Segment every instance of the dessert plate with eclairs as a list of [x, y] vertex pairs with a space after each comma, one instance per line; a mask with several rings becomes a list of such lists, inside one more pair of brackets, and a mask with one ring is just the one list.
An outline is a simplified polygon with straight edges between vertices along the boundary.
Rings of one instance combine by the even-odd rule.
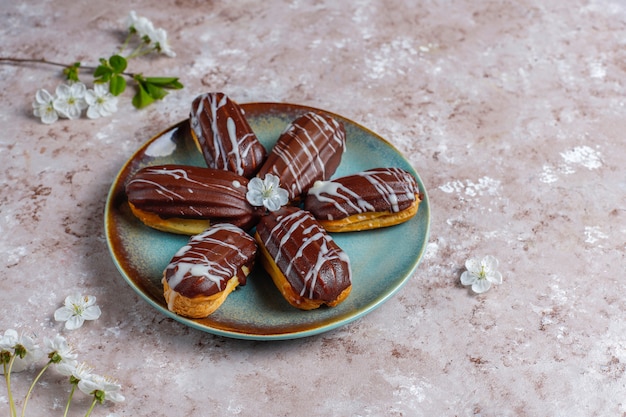
[[148, 140], [124, 164], [110, 188], [105, 207], [105, 232], [112, 259], [125, 281], [144, 300], [161, 313], [195, 329], [226, 337], [255, 340], [295, 339], [330, 331], [367, 315], [396, 294], [413, 275], [422, 259], [429, 235], [430, 211], [428, 196], [420, 176], [403, 155], [384, 138], [345, 117], [320, 109], [288, 103], [236, 103], [220, 92], [199, 95], [190, 106], [190, 118], [173, 125]]

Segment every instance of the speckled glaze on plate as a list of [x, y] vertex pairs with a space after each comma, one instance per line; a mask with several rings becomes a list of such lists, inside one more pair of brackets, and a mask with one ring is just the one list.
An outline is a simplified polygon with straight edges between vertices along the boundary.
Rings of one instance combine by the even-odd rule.
[[161, 279], [163, 271], [176, 251], [187, 242], [188, 237], [160, 232], [145, 226], [131, 214], [124, 191], [125, 182], [143, 166], [171, 163], [207, 166], [191, 138], [187, 119], [149, 140], [124, 165], [112, 185], [107, 199], [105, 211], [105, 226], [107, 241], [112, 257], [123, 278], [146, 301], [163, 314], [193, 328], [223, 336], [243, 339], [266, 340], [290, 339], [314, 335], [337, 328], [361, 317], [375, 309], [395, 294], [412, 275], [422, 258], [429, 234], [430, 210], [428, 197], [421, 179], [405, 158], [389, 143], [371, 131], [341, 116], [318, 109], [298, 105], [278, 103], [251, 103], [241, 105], [253, 130], [269, 152], [280, 134], [289, 123], [307, 111], [325, 112], [345, 124], [347, 136], [347, 148], [334, 178], [377, 167], [399, 167], [411, 172], [415, 177], [424, 196], [416, 216], [404, 224], [377, 230], [333, 235], [334, 239], [350, 257], [353, 274], [353, 287], [350, 296], [337, 307], [303, 311], [291, 307], [282, 297], [260, 265], [256, 266], [248, 278], [247, 284], [233, 292], [216, 312], [204, 319], [187, 319], [169, 311], [164, 301]]

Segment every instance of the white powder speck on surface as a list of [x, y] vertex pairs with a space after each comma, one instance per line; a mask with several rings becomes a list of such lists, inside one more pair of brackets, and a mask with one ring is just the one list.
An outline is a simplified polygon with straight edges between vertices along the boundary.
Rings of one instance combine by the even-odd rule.
[[600, 152], [595, 150], [588, 146], [579, 146], [560, 154], [566, 163], [580, 165], [590, 170], [599, 169], [602, 165], [602, 157]]
[[547, 184], [555, 182], [558, 180], [558, 176], [556, 175], [554, 170], [553, 167], [544, 164], [542, 172], [539, 178], [540, 181]]
[[576, 173], [576, 167], [581, 166], [589, 170], [593, 170], [601, 168], [603, 164], [602, 159], [602, 155], [599, 151], [595, 150], [588, 146], [579, 146], [560, 153], [563, 162], [556, 166], [548, 164], [543, 165], [541, 174], [539, 176], [539, 181], [548, 184], [558, 181], [560, 175], [568, 175]]
[[591, 244], [596, 244], [599, 240], [604, 239], [608, 239], [609, 236], [600, 230], [600, 227], [596, 226], [586, 226], [584, 232], [585, 238], [585, 242]]
[[464, 181], [459, 180], [449, 181], [438, 188], [445, 193], [462, 193], [468, 196], [479, 196], [486, 195], [493, 196], [497, 195], [501, 182], [498, 180], [485, 176], [480, 178], [475, 182], [468, 179]]
[[601, 79], [605, 77], [607, 71], [605, 66], [600, 62], [592, 62], [590, 65], [590, 77], [592, 78]]

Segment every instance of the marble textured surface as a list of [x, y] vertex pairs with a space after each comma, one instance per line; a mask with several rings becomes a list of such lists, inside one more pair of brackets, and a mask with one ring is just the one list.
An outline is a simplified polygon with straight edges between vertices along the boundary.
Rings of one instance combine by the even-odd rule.
[[[200, 415], [213, 416], [626, 416], [626, 308], [624, 272], [626, 241], [626, 147], [622, 136], [626, 128], [626, 5], [614, 0], [502, 1], [267, 1], [209, 2], [187, 0], [143, 1], [74, 2], [60, 0], [4, 2], [0, 15], [1, 56], [90, 63], [113, 52], [122, 39], [126, 16], [131, 9], [167, 30], [176, 58], [148, 57], [131, 61], [132, 70], [150, 75], [178, 75], [186, 87], [141, 112], [130, 106], [130, 92], [121, 97], [119, 111], [108, 119], [63, 121], [47, 126], [32, 116], [31, 103], [38, 88], [52, 90], [62, 81], [57, 68], [40, 65], [0, 65], [0, 166], [2, 186], [0, 190], [0, 330], [11, 328], [40, 338], [61, 332], [96, 370], [119, 379], [126, 401], [97, 407], [93, 415], [144, 416]], [[423, 261], [405, 288], [376, 311], [340, 329], [310, 338], [279, 342], [236, 341], [192, 330], [157, 313], [126, 285], [110, 259], [103, 232], [103, 208], [108, 188], [126, 159], [149, 137], [186, 117], [192, 98], [205, 91], [223, 91], [239, 102], [266, 101], [292, 102], [322, 108], [346, 116], [387, 138], [411, 161], [428, 187], [432, 212], [431, 238]], [[458, 282], [467, 258], [490, 254], [499, 258], [504, 283], [477, 297]], [[74, 291], [97, 296], [103, 317], [69, 333], [53, 317], [54, 310]], [[70, 385], [52, 371], [44, 376], [28, 406], [30, 416], [61, 415]], [[13, 388], [20, 402], [35, 369], [14, 375]], [[70, 415], [84, 415], [89, 398], [77, 395]], [[7, 407], [7, 394], [0, 384], [0, 410]]]

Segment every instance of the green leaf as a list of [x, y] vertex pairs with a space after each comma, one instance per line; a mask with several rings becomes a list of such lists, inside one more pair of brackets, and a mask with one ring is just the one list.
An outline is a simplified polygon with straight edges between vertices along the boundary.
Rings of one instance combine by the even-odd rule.
[[127, 60], [123, 57], [119, 55], [114, 55], [109, 58], [110, 67], [112, 68], [113, 72], [119, 74], [123, 72], [127, 67]]
[[154, 102], [154, 98], [150, 96], [143, 86], [141, 82], [138, 82], [138, 90], [134, 97], [133, 96], [132, 102], [133, 106], [139, 109], [143, 108], [149, 105]]
[[112, 95], [117, 96], [124, 92], [126, 88], [126, 81], [124, 77], [120, 75], [113, 75], [115, 76], [111, 77], [109, 86], [109, 90]]
[[182, 89], [183, 85], [178, 81], [178, 77], [145, 77], [145, 81], [158, 86], [169, 89]]
[[150, 96], [157, 100], [159, 100], [166, 96], [168, 94], [166, 90], [154, 84], [145, 81], [144, 86], [146, 90]]
[[113, 73], [111, 69], [107, 66], [101, 65], [97, 67], [96, 68], [94, 72], [94, 78], [100, 79], [99, 81], [105, 82], [109, 81]]

